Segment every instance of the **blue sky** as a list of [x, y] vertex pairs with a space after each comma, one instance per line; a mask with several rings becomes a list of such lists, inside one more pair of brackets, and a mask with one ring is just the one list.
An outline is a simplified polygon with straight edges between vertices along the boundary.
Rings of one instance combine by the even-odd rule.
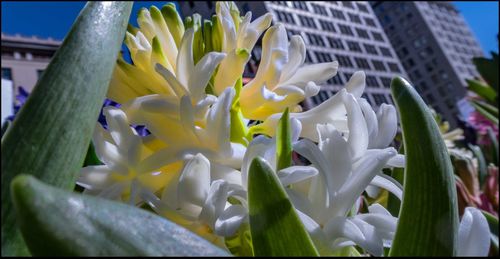
[[[28, 36], [35, 35], [46, 38], [50, 37], [62, 40], [69, 30], [74, 20], [86, 2], [8, 2], [2, 1], [1, 6], [1, 10], [2, 32], [9, 34], [19, 33]], [[498, 43], [497, 39], [498, 31], [498, 2], [454, 2], [455, 6], [460, 10], [479, 42], [485, 54], [489, 56], [490, 51], [498, 52]], [[138, 10], [142, 7], [148, 7], [151, 5], [161, 6], [166, 3], [158, 1], [152, 2], [147, 2], [135, 1], [133, 9], [131, 23], [136, 25], [136, 15]]]

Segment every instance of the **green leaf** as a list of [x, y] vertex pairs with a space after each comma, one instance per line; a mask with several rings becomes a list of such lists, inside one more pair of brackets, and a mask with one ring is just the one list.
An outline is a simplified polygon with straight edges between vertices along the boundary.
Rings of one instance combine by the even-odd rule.
[[499, 248], [499, 222], [498, 217], [496, 217], [488, 212], [481, 210], [482, 213], [485, 217], [488, 223], [491, 232], [490, 236], [493, 254], [493, 256], [498, 256]]
[[482, 213], [485, 217], [489, 225], [491, 233], [497, 236], [499, 235], [499, 222], [498, 218], [488, 212], [481, 210]]
[[479, 182], [479, 186], [483, 186], [485, 179], [488, 174], [486, 161], [482, 152], [479, 146], [470, 144], [468, 144], [469, 149], [473, 152], [474, 156], [477, 158], [478, 164]]
[[289, 110], [287, 106], [278, 123], [276, 131], [276, 172], [280, 170], [288, 167], [292, 165], [292, 149], [291, 132], [291, 128], [289, 116]]
[[456, 255], [459, 223], [457, 197], [453, 169], [446, 146], [431, 112], [417, 92], [408, 82], [400, 77], [392, 79], [391, 87], [392, 95], [400, 114], [404, 145], [405, 149], [406, 165], [404, 173], [404, 182], [403, 199], [397, 228], [390, 253], [391, 256], [452, 256]]
[[471, 80], [467, 79], [466, 81], [468, 84], [468, 89], [472, 91], [490, 102], [495, 102], [497, 95], [497, 94], [493, 88], [492, 88], [488, 85], [486, 85], [479, 81], [475, 80]]
[[101, 165], [103, 164], [99, 159], [97, 156], [93, 142], [91, 141], [89, 145], [88, 149], [83, 166], [84, 167], [94, 165]]
[[1, 137], [3, 137], [6, 132], [9, 128], [11, 124], [12, 123], [8, 120], [5, 120], [3, 124], [2, 123], [1, 132]]
[[28, 255], [27, 250], [17, 228], [16, 221], [9, 190], [10, 183], [15, 176], [21, 174], [30, 174], [35, 175], [44, 182], [69, 190], [74, 188], [76, 175], [83, 163], [112, 74], [124, 36], [132, 6], [132, 2], [88, 2], [76, 20], [67, 36], [40, 79], [9, 130], [3, 138], [1, 145], [2, 222], [2, 255]]
[[499, 69], [498, 54], [492, 53], [493, 59], [488, 59], [483, 57], [473, 58], [473, 62], [481, 75], [496, 92], [498, 92], [498, 73]]
[[235, 235], [231, 237], [226, 237], [224, 240], [226, 246], [232, 255], [239, 256], [253, 256], [253, 249], [251, 236], [250, 227], [248, 223], [243, 223]]
[[299, 218], [284, 189], [270, 166], [262, 158], [258, 157], [251, 162], [248, 178], [248, 194], [250, 225], [254, 252], [255, 256], [318, 256], [318, 253], [310, 237]]
[[491, 127], [490, 126], [487, 130], [488, 135], [491, 142], [491, 147], [492, 153], [491, 151], [493, 163], [498, 166], [498, 155], [499, 151], [498, 142], [496, 135]]
[[157, 215], [129, 205], [96, 197], [69, 192], [43, 183], [32, 176], [26, 175], [20, 175], [12, 181], [11, 189], [14, 205], [19, 217], [19, 225], [23, 236], [30, 250], [34, 256], [171, 256], [228, 256], [226, 252], [191, 232]]
[[481, 114], [484, 116], [493, 123], [496, 124], [498, 124], [498, 117], [495, 117], [495, 115], [489, 112], [481, 106], [476, 102], [472, 101], [474, 102], [471, 102], [472, 106]]
[[[387, 205], [387, 209], [394, 217], [398, 217], [400, 210], [401, 205], [401, 201], [394, 194], [390, 193], [389, 194]], [[392, 169], [391, 177], [403, 185], [404, 181], [404, 168], [398, 168], [396, 167]], [[404, 154], [404, 144], [401, 144], [399, 151], [400, 154]]]
[[485, 102], [481, 101], [473, 100], [472, 102], [476, 103], [479, 106], [489, 113], [496, 117], [499, 115], [498, 108]]
[[230, 118], [231, 122], [230, 137], [231, 142], [239, 143], [245, 146], [248, 146], [248, 142], [252, 140], [247, 138], [249, 131], [242, 113], [239, 100], [242, 87], [243, 87], [242, 78], [240, 77], [236, 82], [234, 87], [236, 93], [231, 106], [230, 111]]

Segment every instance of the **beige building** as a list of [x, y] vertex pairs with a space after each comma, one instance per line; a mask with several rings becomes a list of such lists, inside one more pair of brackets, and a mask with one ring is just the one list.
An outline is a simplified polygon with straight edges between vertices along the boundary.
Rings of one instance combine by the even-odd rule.
[[[1, 66], [2, 70], [1, 75], [3, 80], [4, 79], [12, 81], [13, 92], [15, 95], [18, 91], [17, 88], [21, 86], [28, 91], [31, 92], [37, 81], [45, 69], [54, 53], [58, 49], [62, 42], [51, 39], [53, 38], [44, 39], [40, 39], [34, 36], [32, 37], [24, 37], [17, 34], [13, 36], [1, 33]], [[1, 87], [5, 87], [3, 83]]]

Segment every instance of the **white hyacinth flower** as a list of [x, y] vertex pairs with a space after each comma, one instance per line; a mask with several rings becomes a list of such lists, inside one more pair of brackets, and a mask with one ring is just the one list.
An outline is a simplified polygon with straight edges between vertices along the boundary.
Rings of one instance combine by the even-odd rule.
[[[248, 206], [246, 200], [246, 191], [239, 185], [230, 183], [223, 179], [214, 180], [217, 176], [211, 168], [209, 160], [201, 154], [197, 154], [187, 161], [181, 173], [179, 174], [177, 184], [173, 184], [166, 186], [160, 199], [151, 193], [143, 192], [144, 198], [158, 214], [162, 215], [177, 223], [186, 227], [219, 246], [224, 247], [223, 237], [234, 235], [242, 223], [248, 220]], [[227, 199], [231, 197], [235, 198], [241, 204], [231, 204]]]
[[217, 2], [216, 7], [216, 15], [219, 22], [222, 26], [222, 33], [221, 37], [222, 48], [222, 52], [228, 54], [221, 63], [214, 81], [214, 90], [217, 95], [221, 94], [227, 87], [233, 87], [244, 71], [245, 66], [249, 60], [251, 51], [261, 34], [270, 26], [272, 19], [272, 15], [268, 13], [251, 22], [252, 13], [248, 11], [240, 22], [239, 16], [235, 21], [231, 14], [231, 6], [235, 3], [221, 2]]
[[84, 193], [93, 194], [105, 198], [116, 200], [122, 200], [134, 205], [140, 203], [139, 194], [142, 189], [147, 189], [153, 192], [160, 190], [166, 183], [169, 179], [168, 172], [173, 168], [167, 165], [159, 167], [154, 170], [145, 170], [141, 163], [153, 153], [143, 144], [143, 140], [130, 125], [124, 112], [118, 108], [110, 107], [106, 107], [103, 111], [106, 117], [108, 124], [108, 131], [104, 130], [100, 124], [97, 125], [93, 136], [93, 141], [98, 158], [105, 164], [103, 165], [89, 166], [82, 168], [78, 179], [77, 184], [85, 188]]
[[294, 111], [300, 110], [298, 103], [308, 97], [316, 95], [319, 91], [320, 87], [317, 85], [325, 82], [336, 74], [338, 65], [337, 61], [312, 65], [301, 66], [305, 59], [306, 52], [303, 40], [300, 36], [293, 36], [289, 44], [285, 28], [282, 24], [278, 24], [269, 28], [264, 35], [262, 42], [262, 58], [257, 72], [255, 78], [245, 85], [241, 92], [240, 104], [244, 116], [249, 119], [260, 120], [264, 120], [269, 116], [276, 113], [280, 113], [287, 107]]

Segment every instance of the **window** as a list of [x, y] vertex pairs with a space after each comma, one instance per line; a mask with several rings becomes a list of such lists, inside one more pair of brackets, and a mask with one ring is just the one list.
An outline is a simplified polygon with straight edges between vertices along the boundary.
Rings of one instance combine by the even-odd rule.
[[370, 18], [364, 17], [365, 23], [367, 25], [372, 27], [376, 27], [375, 21], [374, 20]]
[[384, 42], [382, 35], [382, 34], [375, 32], [372, 31], [372, 35], [375, 40], [380, 42]]
[[344, 73], [344, 78], [346, 82], [349, 81], [352, 75], [352, 73]]
[[321, 28], [324, 30], [332, 32], [336, 32], [334, 24], [331, 22], [323, 20], [319, 20]]
[[321, 52], [315, 52], [315, 54], [317, 61], [321, 63], [328, 62], [332, 62], [332, 58], [330, 54], [329, 53]]
[[330, 84], [335, 85], [339, 85], [343, 86], [343, 84], [344, 84], [342, 79], [341, 79], [340, 75], [337, 75], [333, 77], [327, 81]]
[[292, 24], [296, 24], [295, 20], [294, 19], [292, 14], [287, 12], [275, 10], [276, 13], [278, 17], [277, 17], [279, 21], [280, 21]]
[[385, 77], [379, 77], [382, 83], [382, 86], [386, 88], [390, 88], [391, 82], [392, 81], [391, 78]]
[[356, 31], [359, 37], [367, 39], [369, 39], [369, 35], [367, 31], [363, 29], [357, 28], [356, 27]]
[[294, 35], [299, 35], [300, 37], [301, 33], [300, 32], [295, 30], [289, 29], [287, 29], [287, 35], [289, 39]]
[[366, 53], [377, 55], [378, 55], [377, 49], [376, 49], [374, 45], [366, 44], [364, 44], [364, 46]]
[[391, 72], [396, 72], [400, 73], [401, 71], [397, 64], [395, 63], [389, 62], [387, 63]]
[[328, 91], [322, 91], [324, 90], [320, 91], [318, 95], [319, 95], [320, 101], [322, 102], [328, 99], [329, 98]]
[[403, 47], [402, 49], [401, 47], [400, 54], [401, 52], [400, 56], [403, 57], [404, 57], [409, 54], [409, 53], [406, 47]]
[[272, 1], [273, 3], [277, 5], [288, 6], [286, 1]]
[[369, 69], [370, 69], [370, 68], [369, 64], [367, 60], [363, 58], [355, 58], [355, 61], [358, 68]]
[[360, 45], [356, 42], [350, 41], [346, 41], [348, 46], [349, 50], [355, 52], [362, 52]]
[[45, 70], [37, 70], [37, 79], [40, 79], [44, 71]]
[[312, 28], [316, 28], [314, 21], [314, 19], [313, 18], [300, 15], [298, 15], [302, 25], [306, 27]]
[[360, 17], [358, 15], [350, 13], [348, 13], [348, 15], [350, 19], [350, 21], [358, 24], [362, 24]]
[[381, 52], [383, 56], [390, 57], [392, 57], [392, 55], [389, 49], [384, 47], [379, 47], [380, 51]]
[[359, 3], [356, 3], [357, 6], [360, 11], [365, 13], [369, 13], [368, 9], [367, 9], [366, 5], [358, 2]]
[[305, 2], [299, 1], [293, 1], [293, 6], [298, 9], [306, 11], [308, 11], [307, 4]]
[[[434, 103], [435, 101], [434, 96], [433, 98], [432, 94], [430, 94], [426, 95], [427, 98], [429, 103]], [[433, 107], [436, 111], [437, 111], [437, 109]]]
[[343, 1], [341, 2], [343, 6], [349, 8], [354, 9], [354, 7], [351, 1]]
[[310, 44], [317, 46], [320, 46], [325, 47], [325, 44], [323, 39], [322, 36], [315, 34], [311, 34], [307, 33], [307, 36]]
[[378, 81], [377, 81], [376, 77], [370, 75], [366, 75], [366, 85], [369, 87], [379, 87]]
[[338, 61], [340, 66], [351, 67], [353, 67], [353, 64], [351, 60], [348, 56], [340, 55], [336, 55]]
[[311, 56], [309, 51], [306, 51], [305, 62], [306, 63], [313, 63]]
[[332, 14], [332, 16], [338, 19], [345, 20], [346, 20], [346, 19], [343, 12], [342, 11], [331, 8], [330, 9], [330, 10]]
[[328, 41], [330, 45], [330, 47], [337, 49], [344, 49], [344, 46], [341, 39], [329, 37], [327, 37]]
[[427, 83], [424, 81], [423, 81], [419, 83], [418, 87], [420, 88], [421, 92], [427, 91], [428, 89]]
[[1, 77], [3, 79], [12, 80], [12, 69], [10, 68], [2, 68]]
[[387, 71], [387, 70], [383, 62], [381, 61], [376, 60], [372, 60], [373, 68], [374, 66], [375, 70], [380, 71]]
[[353, 36], [353, 33], [350, 27], [349, 26], [341, 25], [339, 24], [338, 26], [341, 33], [347, 35]]
[[317, 4], [311, 4], [311, 5], [313, 8], [314, 13], [327, 16], [327, 12], [325, 7]]
[[383, 103], [387, 103], [387, 99], [386, 99], [385, 95], [381, 94], [377, 94], [376, 93], [372, 94], [373, 97], [377, 106], [379, 106]]

